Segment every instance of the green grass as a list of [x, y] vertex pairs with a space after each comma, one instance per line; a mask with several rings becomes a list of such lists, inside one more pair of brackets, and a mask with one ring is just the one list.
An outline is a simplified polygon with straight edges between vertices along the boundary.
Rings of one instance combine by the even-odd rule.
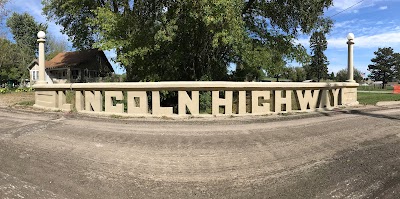
[[375, 105], [377, 102], [382, 101], [400, 101], [400, 94], [384, 93], [358, 93], [358, 100], [360, 104], [371, 105]]
[[387, 86], [385, 87], [387, 88], [383, 89], [379, 86], [359, 86], [358, 89], [360, 91], [393, 91], [393, 87], [391, 86]]
[[28, 100], [30, 101], [26, 101], [18, 102], [17, 105], [26, 106], [32, 106], [36, 103], [35, 102], [34, 100]]

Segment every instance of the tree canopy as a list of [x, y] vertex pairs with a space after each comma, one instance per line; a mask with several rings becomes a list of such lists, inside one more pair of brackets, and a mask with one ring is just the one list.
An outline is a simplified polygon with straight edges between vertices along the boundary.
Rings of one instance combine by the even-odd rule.
[[323, 17], [324, 9], [332, 5], [332, 0], [323, 0], [319, 1], [311, 0], [288, 0], [284, 1], [278, 0], [265, 1], [251, 0], [199, 0], [195, 1], [181, 0], [165, 0], [161, 1], [151, 0], [104, 0], [100, 1], [80, 0], [42, 0], [44, 11], [50, 19], [54, 19], [59, 24], [64, 27], [64, 32], [69, 36], [75, 48], [82, 49], [97, 47], [106, 50], [115, 49], [117, 53], [116, 60], [126, 68], [128, 80], [135, 81], [184, 80], [199, 80], [204, 79], [221, 80], [226, 78], [227, 68], [230, 63], [238, 64], [247, 71], [263, 70], [272, 72], [282, 66], [275, 63], [281, 63], [287, 60], [295, 60], [302, 63], [308, 56], [303, 46], [293, 43], [299, 34], [309, 34], [317, 29], [329, 29], [331, 21]]
[[368, 65], [368, 70], [369, 70], [371, 74], [370, 75], [371, 79], [375, 80], [376, 81], [381, 81], [383, 82], [382, 87], [383, 89], [387, 83], [395, 78], [396, 72], [397, 74], [396, 69], [398, 69], [400, 63], [399, 54], [394, 52], [393, 48], [389, 47], [384, 47], [386, 48], [380, 48], [375, 52], [374, 53], [376, 57], [371, 59], [372, 64]]
[[317, 31], [312, 34], [312, 35], [310, 39], [310, 47], [312, 51], [311, 62], [309, 66], [310, 67], [306, 67], [307, 76], [309, 77], [317, 79], [318, 83], [321, 79], [326, 79], [328, 76], [328, 65], [329, 63], [326, 56], [324, 52], [327, 48], [328, 42], [327, 44], [325, 33], [322, 31]]

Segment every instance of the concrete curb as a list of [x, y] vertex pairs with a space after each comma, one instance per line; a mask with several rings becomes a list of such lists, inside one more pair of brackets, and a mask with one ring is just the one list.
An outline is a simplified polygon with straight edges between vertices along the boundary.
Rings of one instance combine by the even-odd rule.
[[382, 102], [378, 102], [377, 101], [376, 106], [387, 106], [400, 105], [400, 101], [380, 101]]

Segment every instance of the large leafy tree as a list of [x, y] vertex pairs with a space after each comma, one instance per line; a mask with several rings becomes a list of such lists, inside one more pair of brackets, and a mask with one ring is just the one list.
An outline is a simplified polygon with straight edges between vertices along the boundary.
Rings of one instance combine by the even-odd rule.
[[317, 31], [312, 34], [312, 35], [310, 39], [310, 46], [312, 53], [311, 59], [311, 63], [307, 69], [307, 76], [311, 77], [316, 78], [318, 82], [322, 79], [326, 79], [328, 74], [328, 65], [329, 63], [326, 56], [324, 52], [327, 48], [328, 43], [327, 43], [326, 39], [325, 32], [321, 31]]
[[14, 12], [7, 20], [6, 24], [10, 29], [14, 39], [15, 43], [13, 50], [14, 54], [14, 63], [12, 67], [12, 71], [15, 71], [14, 75], [14, 79], [22, 80], [28, 77], [28, 73], [27, 66], [36, 56], [37, 48], [37, 37], [36, 35], [38, 31], [42, 30], [46, 31], [47, 25], [36, 22], [32, 16], [27, 13], [19, 14]]
[[24, 67], [21, 63], [23, 60], [22, 56], [21, 56], [19, 47], [15, 44], [6, 39], [0, 38], [0, 47], [1, 51], [0, 56], [0, 82], [2, 83], [9, 80], [22, 80], [22, 78], [26, 76], [27, 71], [26, 68], [26, 64]]
[[392, 80], [395, 74], [395, 70], [397, 65], [398, 65], [397, 58], [398, 54], [394, 52], [393, 48], [389, 47], [384, 47], [386, 48], [380, 48], [375, 52], [374, 53], [376, 57], [371, 59], [372, 64], [368, 65], [368, 70], [369, 70], [371, 74], [370, 75], [371, 79], [375, 80], [376, 81], [381, 81], [383, 82], [382, 87], [383, 89], [387, 83]]
[[37, 33], [42, 30], [43, 31], [47, 31], [47, 24], [37, 23], [32, 16], [27, 13], [20, 14], [18, 13], [13, 13], [7, 20], [7, 25], [10, 29], [14, 39], [16, 43], [24, 52], [26, 54], [32, 58], [34, 58], [37, 51]]
[[330, 20], [323, 18], [324, 9], [332, 5], [332, 0], [300, 0], [273, 0], [269, 1], [249, 0], [199, 0], [195, 1], [181, 0], [165, 0], [161, 1], [151, 0], [104, 0], [100, 1], [82, 0], [42, 0], [44, 11], [49, 17], [64, 27], [64, 32], [69, 35], [75, 47], [82, 49], [96, 47], [103, 49], [117, 49], [117, 60], [126, 68], [128, 80], [141, 81], [174, 80], [192, 80], [209, 79], [218, 80], [226, 78], [227, 66], [231, 63], [235, 63], [257, 76], [257, 70], [274, 71], [279, 71], [275, 63], [281, 63], [289, 59], [303, 62], [307, 56], [304, 46], [294, 44], [294, 40], [301, 33], [309, 34], [314, 30], [322, 27], [329, 28]]

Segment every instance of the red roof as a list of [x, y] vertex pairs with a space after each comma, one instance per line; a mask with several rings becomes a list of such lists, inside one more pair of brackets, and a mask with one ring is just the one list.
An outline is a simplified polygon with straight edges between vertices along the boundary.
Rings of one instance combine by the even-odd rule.
[[[115, 72], [114, 71], [103, 51], [96, 49], [93, 49], [89, 50], [80, 51], [72, 52], [66, 52], [60, 53], [54, 57], [54, 58], [49, 61], [45, 61], [45, 67], [48, 68], [59, 68], [75, 66], [85, 65], [85, 63], [89, 63], [94, 60], [98, 61], [97, 60], [98, 55], [99, 56], [106, 62], [102, 62], [104, 63], [108, 66], [111, 72]], [[38, 64], [38, 60], [34, 59], [28, 66], [29, 69], [35, 65], [33, 64]]]
[[96, 59], [97, 55], [102, 56], [106, 59], [108, 64], [110, 65], [109, 67], [112, 68], [105, 56], [103, 51], [95, 49], [91, 49], [91, 50], [78, 51], [74, 52], [68, 52], [60, 53], [50, 60], [45, 63], [46, 68], [55, 68], [73, 66], [79, 65], [83, 63], [93, 61], [91, 60]]

